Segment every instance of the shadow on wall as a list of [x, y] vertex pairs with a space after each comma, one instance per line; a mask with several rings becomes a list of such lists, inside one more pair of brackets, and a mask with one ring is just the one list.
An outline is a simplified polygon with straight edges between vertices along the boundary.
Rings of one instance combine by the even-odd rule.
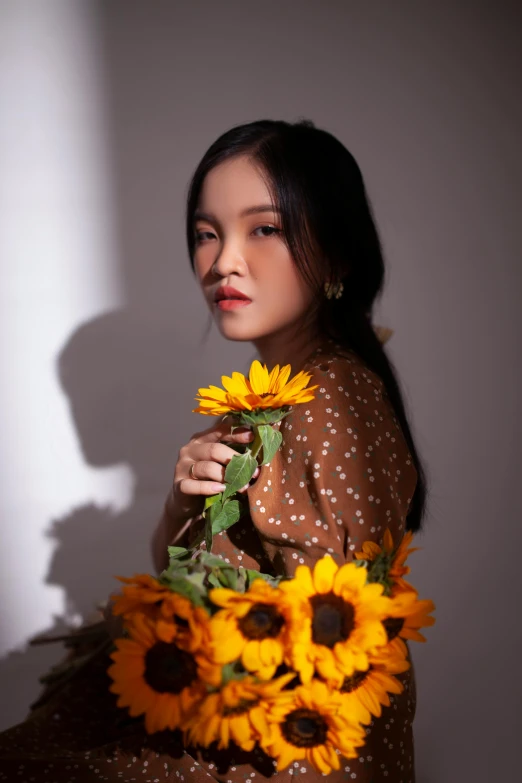
[[[65, 612], [43, 634], [62, 631], [73, 616], [92, 617], [96, 605], [121, 585], [113, 576], [153, 571], [149, 543], [169, 487], [178, 449], [184, 436], [187, 440], [195, 428], [190, 417], [176, 413], [192, 409], [196, 369], [191, 371], [191, 361], [197, 362], [197, 351], [186, 361], [187, 344], [181, 345], [172, 332], [172, 326], [144, 320], [127, 311], [115, 311], [96, 318], [82, 325], [69, 339], [58, 356], [58, 377], [69, 402], [72, 418], [86, 463], [91, 467], [104, 468], [124, 463], [130, 467], [134, 477], [133, 495], [130, 504], [122, 511], [88, 502], [52, 522], [45, 534], [57, 542], [45, 583], [63, 587], [66, 598]], [[64, 656], [64, 647], [59, 643], [13, 652], [0, 662], [0, 684], [5, 712], [0, 718], [4, 728], [25, 718], [28, 706], [41, 691], [36, 679]]]

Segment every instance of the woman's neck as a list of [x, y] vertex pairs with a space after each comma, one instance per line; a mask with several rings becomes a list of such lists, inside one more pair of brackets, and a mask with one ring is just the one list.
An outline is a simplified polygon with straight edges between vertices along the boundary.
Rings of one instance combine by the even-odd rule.
[[294, 375], [302, 369], [308, 358], [312, 356], [328, 340], [322, 336], [318, 335], [311, 336], [306, 334], [299, 336], [291, 342], [286, 339], [278, 340], [272, 337], [255, 340], [254, 344], [257, 350], [260, 362], [266, 365], [269, 371], [277, 364], [281, 367], [287, 364], [291, 364], [292, 375]]

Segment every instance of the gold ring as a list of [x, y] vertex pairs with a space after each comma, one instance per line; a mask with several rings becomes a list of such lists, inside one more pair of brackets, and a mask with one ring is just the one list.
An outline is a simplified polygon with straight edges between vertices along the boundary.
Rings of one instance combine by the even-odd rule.
[[193, 462], [190, 467], [189, 471], [189, 475], [192, 479], [197, 480], [198, 480], [194, 473], [194, 465], [197, 463]]

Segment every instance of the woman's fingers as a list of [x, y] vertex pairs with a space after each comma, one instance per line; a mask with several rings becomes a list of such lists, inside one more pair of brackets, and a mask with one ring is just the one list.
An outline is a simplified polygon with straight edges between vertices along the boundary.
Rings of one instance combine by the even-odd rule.
[[187, 478], [183, 478], [179, 483], [179, 489], [183, 494], [192, 495], [213, 495], [223, 491], [227, 487], [224, 483], [213, 481], [209, 481]]
[[[197, 462], [197, 479], [189, 478], [185, 478], [180, 481], [179, 489], [185, 494], [194, 495], [212, 495], [221, 492], [226, 488], [226, 484], [215, 477], [221, 471], [224, 478], [225, 469], [216, 463], [212, 462]], [[261, 471], [259, 465], [255, 470], [251, 480], [255, 480]], [[250, 482], [237, 491], [243, 493], [248, 489]], [[207, 475], [200, 476], [202, 473]]]
[[[216, 482], [223, 483], [226, 466], [217, 461], [200, 459], [193, 463], [194, 467], [193, 472], [188, 474], [191, 478]], [[232, 458], [228, 458], [228, 462]]]
[[247, 442], [253, 439], [253, 433], [251, 429], [245, 426], [241, 426], [231, 432], [233, 422], [229, 421], [220, 421], [206, 429], [196, 433], [192, 436], [192, 440], [199, 442], [215, 442], [219, 441], [236, 442]]
[[176, 492], [189, 496], [201, 495], [208, 496], [225, 490], [224, 478], [226, 466], [238, 452], [226, 443], [247, 443], [255, 438], [252, 430], [246, 427], [241, 427], [231, 432], [232, 422], [220, 421], [208, 429], [195, 433], [188, 444], [181, 448], [175, 474], [177, 475]]
[[221, 439], [229, 442], [248, 442], [254, 439], [254, 435], [251, 429], [243, 429], [241, 430], [236, 430], [232, 433], [225, 433]]

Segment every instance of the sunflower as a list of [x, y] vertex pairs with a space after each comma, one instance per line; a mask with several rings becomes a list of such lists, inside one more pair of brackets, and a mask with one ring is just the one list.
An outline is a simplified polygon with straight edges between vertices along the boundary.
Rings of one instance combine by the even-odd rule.
[[403, 565], [410, 554], [419, 550], [419, 547], [410, 547], [414, 535], [412, 531], [407, 531], [402, 538], [394, 553], [393, 538], [388, 527], [384, 533], [382, 547], [372, 541], [365, 541], [362, 546], [362, 551], [353, 553], [355, 558], [372, 562], [378, 557], [382, 557], [391, 558], [389, 566], [389, 576], [393, 581], [392, 595], [404, 591], [415, 591], [415, 588], [402, 577], [410, 572], [410, 567]]
[[238, 372], [233, 372], [231, 377], [222, 375], [223, 389], [213, 385], [207, 388], [200, 388], [195, 399], [200, 406], [192, 411], [208, 415], [218, 415], [235, 411], [262, 409], [275, 409], [312, 400], [314, 396], [313, 392], [318, 386], [306, 387], [312, 374], [301, 371], [288, 381], [291, 369], [290, 363], [280, 369], [278, 364], [269, 373], [266, 365], [262, 365], [257, 359], [251, 365], [248, 378]]
[[244, 750], [251, 751], [260, 739], [268, 736], [270, 731], [266, 718], [268, 702], [279, 697], [284, 686], [295, 677], [295, 673], [291, 672], [269, 682], [259, 682], [253, 677], [248, 675], [240, 679], [232, 679], [221, 688], [219, 692], [209, 693], [196, 709], [183, 723], [182, 727], [185, 733], [185, 741], [207, 747], [214, 741], [218, 741], [218, 749], [227, 748], [231, 740]]
[[243, 665], [249, 672], [255, 672], [260, 679], [267, 680], [272, 678], [277, 668], [283, 661], [284, 642], [283, 638], [289, 607], [284, 593], [268, 584], [262, 579], [256, 579], [245, 594], [224, 588], [217, 588], [209, 591], [210, 600], [215, 604], [222, 607], [210, 620], [210, 630], [212, 638], [213, 656], [216, 661], [223, 664], [232, 662], [240, 658]]
[[359, 715], [362, 723], [369, 724], [373, 716], [380, 717], [382, 710], [382, 705], [390, 706], [389, 693], [401, 694], [405, 686], [393, 675], [407, 671], [410, 667], [410, 663], [406, 659], [402, 651], [388, 645], [369, 656], [370, 667], [365, 671], [357, 671], [350, 677], [345, 678], [340, 688], [342, 699], [341, 711], [349, 715]]
[[435, 624], [436, 619], [428, 614], [436, 609], [434, 602], [429, 599], [418, 600], [416, 591], [401, 592], [391, 599], [388, 615], [383, 624], [386, 630], [388, 642], [395, 643], [395, 647], [403, 650], [407, 655], [407, 649], [402, 639], [425, 642], [426, 638], [417, 630], [422, 627], [431, 626]]
[[367, 572], [365, 568], [349, 563], [339, 567], [331, 556], [327, 555], [316, 562], [313, 572], [306, 566], [298, 566], [293, 579], [279, 584], [279, 588], [291, 599], [291, 619], [286, 636], [285, 659], [289, 666], [300, 673], [303, 684], [310, 682], [315, 670], [325, 680], [339, 685], [356, 670], [366, 670], [369, 666], [369, 653], [387, 643], [387, 637], [382, 621], [388, 614], [391, 599], [383, 595], [383, 586], [376, 583], [366, 584]]
[[113, 598], [112, 613], [118, 615], [128, 616], [138, 612], [146, 615], [152, 619], [177, 616], [180, 621], [186, 621], [190, 615], [191, 609], [191, 604], [189, 600], [173, 591], [167, 586], [162, 584], [155, 578], [147, 574], [136, 574], [130, 578], [118, 576], [117, 579], [127, 585], [122, 588], [122, 594]]
[[280, 771], [296, 760], [307, 760], [319, 772], [328, 774], [334, 769], [340, 769], [341, 761], [337, 749], [347, 758], [354, 758], [358, 756], [356, 748], [364, 744], [366, 736], [365, 730], [354, 716], [349, 718], [346, 712], [341, 712], [342, 696], [338, 691], [332, 690], [323, 682], [313, 679], [308, 686], [300, 686], [294, 690], [285, 692], [281, 698], [271, 704], [267, 714], [271, 730], [268, 738], [261, 738], [260, 743], [264, 750], [277, 761], [277, 770]]
[[134, 717], [145, 713], [145, 728], [148, 733], [178, 728], [185, 715], [191, 712], [207, 692], [207, 683], [215, 685], [221, 682], [221, 669], [207, 659], [202, 650], [188, 649], [185, 638], [180, 646], [180, 628], [174, 623], [161, 620], [155, 622], [144, 615], [137, 613], [128, 622], [129, 638], [115, 640], [116, 650], [109, 655], [114, 662], [107, 671], [113, 681], [109, 690], [118, 695], [117, 706], [129, 708], [129, 714]]

